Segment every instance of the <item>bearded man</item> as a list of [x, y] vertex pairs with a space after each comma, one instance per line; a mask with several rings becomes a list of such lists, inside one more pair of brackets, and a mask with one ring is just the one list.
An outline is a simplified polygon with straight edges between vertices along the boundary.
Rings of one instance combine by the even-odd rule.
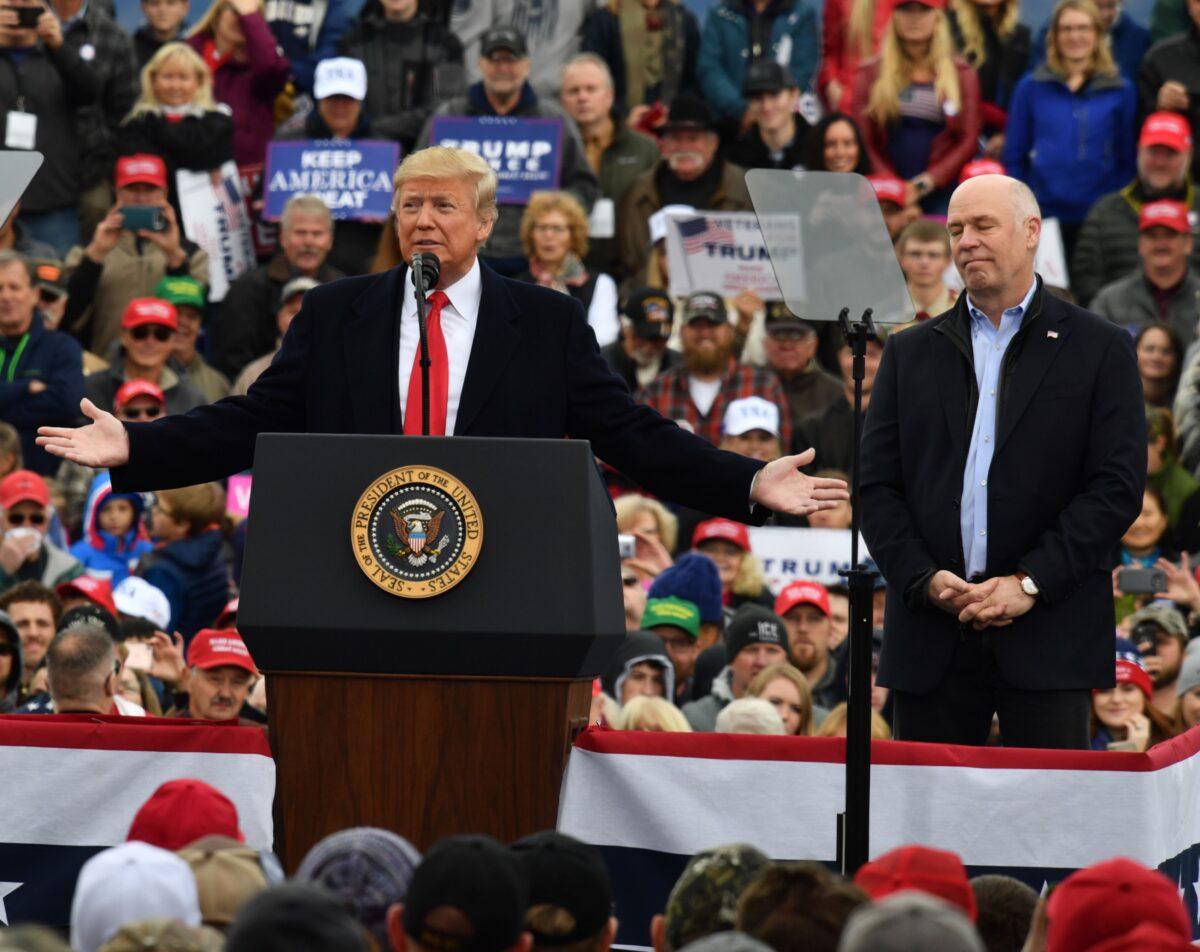
[[792, 425], [787, 400], [778, 378], [772, 371], [739, 364], [733, 358], [735, 328], [729, 323], [725, 303], [719, 295], [709, 292], [696, 292], [688, 297], [684, 305], [680, 338], [683, 350], [683, 364], [665, 372], [638, 393], [638, 401], [648, 405], [668, 419], [715, 444], [720, 443], [722, 422], [729, 402], [753, 396], [762, 397], [779, 407], [781, 445], [786, 448], [792, 444]]

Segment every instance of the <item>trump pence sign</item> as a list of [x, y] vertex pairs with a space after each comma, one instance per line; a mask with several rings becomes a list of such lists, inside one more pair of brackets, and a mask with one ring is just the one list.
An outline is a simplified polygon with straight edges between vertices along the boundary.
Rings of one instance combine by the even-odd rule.
[[533, 192], [559, 188], [563, 129], [561, 120], [533, 118], [439, 116], [434, 118], [431, 133], [431, 143], [465, 150], [479, 155], [489, 163], [499, 179], [497, 201], [502, 204], [526, 204]]

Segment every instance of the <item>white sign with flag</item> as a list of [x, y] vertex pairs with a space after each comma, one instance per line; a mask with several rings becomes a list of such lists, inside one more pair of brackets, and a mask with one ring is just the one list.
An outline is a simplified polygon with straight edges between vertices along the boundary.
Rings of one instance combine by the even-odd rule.
[[180, 169], [176, 174], [177, 191], [183, 219], [182, 226], [185, 235], [208, 253], [210, 271], [208, 299], [214, 302], [222, 301], [231, 283], [255, 263], [251, 223], [243, 194], [241, 177], [235, 164], [230, 160], [218, 170], [197, 172]]
[[[732, 298], [743, 291], [751, 291], [766, 302], [782, 300], [768, 247], [757, 215], [751, 212], [696, 211], [671, 213], [667, 218], [667, 249], [670, 289], [672, 296], [685, 296], [696, 291], [709, 291]], [[763, 227], [771, 230], [771, 249], [799, 248], [799, 219], [795, 216], [775, 215], [763, 217]]]

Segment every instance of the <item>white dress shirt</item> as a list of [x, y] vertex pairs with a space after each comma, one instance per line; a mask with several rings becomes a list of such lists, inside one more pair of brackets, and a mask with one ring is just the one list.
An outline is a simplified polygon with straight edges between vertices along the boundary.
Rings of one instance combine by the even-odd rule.
[[[482, 290], [480, 265], [477, 258], [468, 273], [451, 286], [443, 289], [450, 302], [441, 312], [441, 326], [446, 345], [449, 363], [446, 435], [453, 435], [478, 318]], [[414, 360], [419, 350], [419, 332], [412, 269], [408, 269], [404, 283], [399, 348], [399, 389], [402, 415], [407, 409], [406, 405]]]

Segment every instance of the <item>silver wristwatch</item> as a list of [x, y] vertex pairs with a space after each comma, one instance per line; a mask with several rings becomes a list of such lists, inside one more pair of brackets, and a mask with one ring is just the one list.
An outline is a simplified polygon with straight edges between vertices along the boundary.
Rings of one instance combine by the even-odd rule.
[[1020, 584], [1023, 592], [1032, 598], [1035, 598], [1041, 593], [1033, 578], [1023, 573]]

